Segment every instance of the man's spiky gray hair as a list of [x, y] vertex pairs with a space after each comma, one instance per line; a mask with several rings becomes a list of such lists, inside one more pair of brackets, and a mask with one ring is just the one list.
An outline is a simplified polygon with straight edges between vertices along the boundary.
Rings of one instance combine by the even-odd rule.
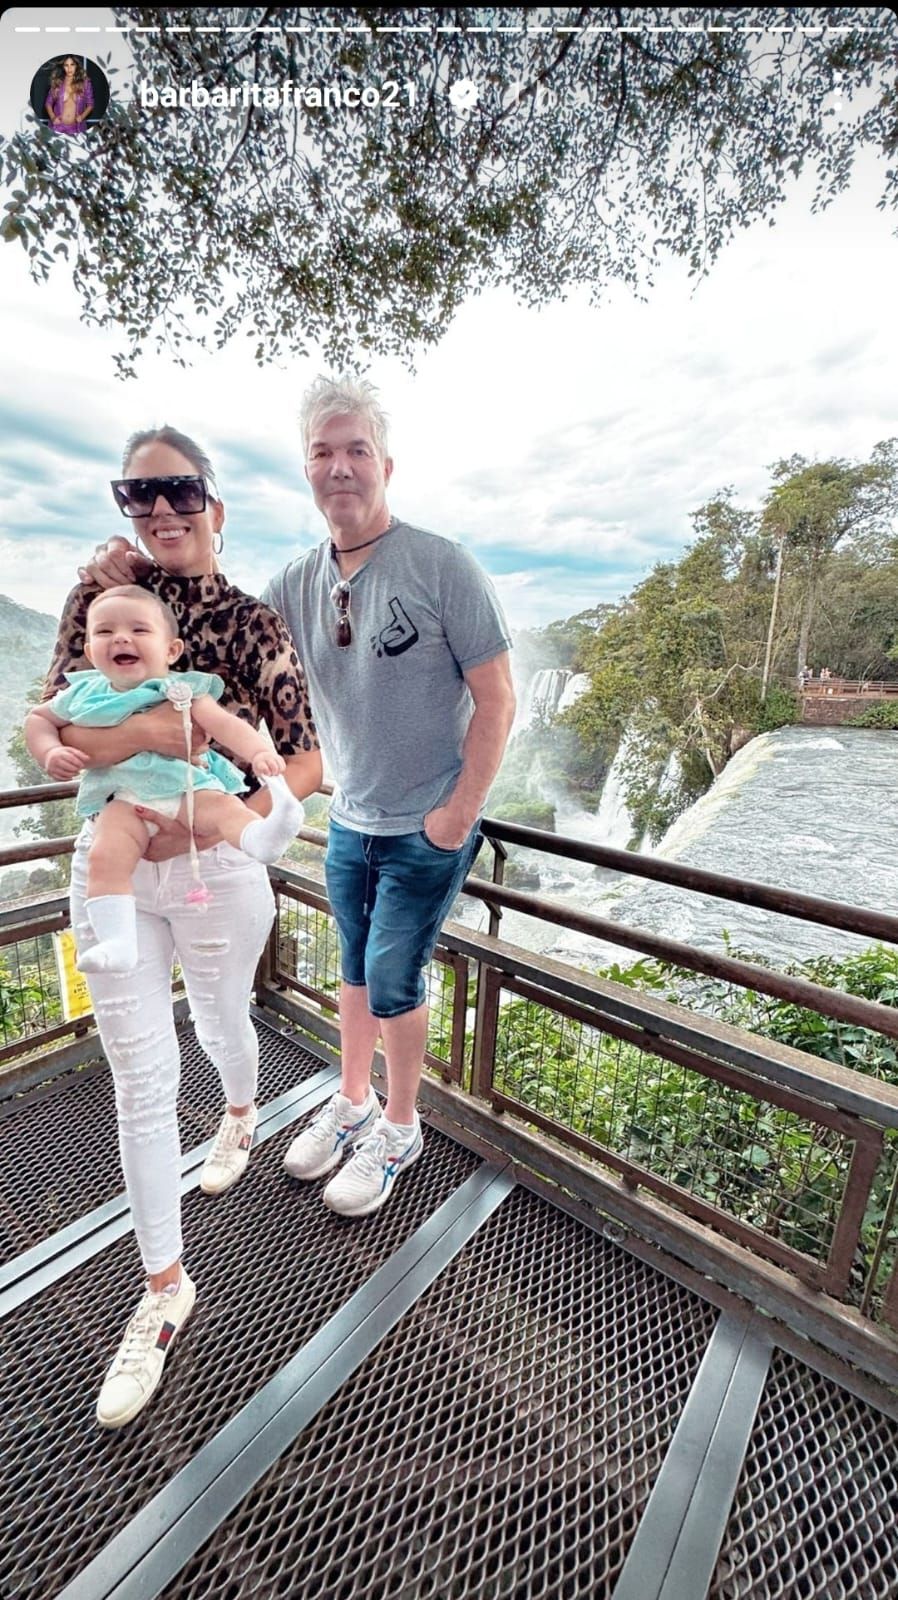
[[359, 414], [368, 421], [375, 446], [382, 459], [388, 455], [388, 417], [380, 403], [378, 391], [368, 380], [345, 375], [334, 378], [320, 374], [303, 395], [300, 414], [304, 455], [307, 455], [313, 426], [339, 415]]

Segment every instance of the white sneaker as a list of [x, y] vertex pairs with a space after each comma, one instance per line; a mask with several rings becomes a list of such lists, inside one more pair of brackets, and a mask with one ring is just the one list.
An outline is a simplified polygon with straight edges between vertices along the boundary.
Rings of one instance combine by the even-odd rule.
[[354, 1107], [348, 1097], [337, 1091], [310, 1125], [291, 1142], [284, 1159], [284, 1165], [289, 1175], [302, 1180], [310, 1180], [325, 1174], [339, 1164], [345, 1150], [370, 1133], [380, 1113], [380, 1103], [371, 1087], [362, 1109]]
[[147, 1290], [127, 1326], [119, 1349], [106, 1375], [98, 1398], [96, 1416], [99, 1426], [110, 1429], [119, 1428], [134, 1419], [149, 1401], [159, 1384], [167, 1355], [189, 1316], [195, 1301], [195, 1286], [182, 1268], [180, 1285], [177, 1294]]
[[371, 1133], [358, 1144], [349, 1163], [327, 1186], [322, 1197], [326, 1205], [344, 1216], [362, 1216], [379, 1209], [389, 1197], [397, 1177], [413, 1163], [423, 1150], [423, 1137], [417, 1113], [413, 1136], [399, 1132], [382, 1116], [378, 1118]]
[[257, 1108], [254, 1104], [248, 1113], [241, 1117], [237, 1117], [226, 1111], [217, 1131], [213, 1144], [204, 1162], [200, 1182], [202, 1192], [209, 1195], [220, 1194], [233, 1185], [242, 1175], [246, 1169], [258, 1116]]

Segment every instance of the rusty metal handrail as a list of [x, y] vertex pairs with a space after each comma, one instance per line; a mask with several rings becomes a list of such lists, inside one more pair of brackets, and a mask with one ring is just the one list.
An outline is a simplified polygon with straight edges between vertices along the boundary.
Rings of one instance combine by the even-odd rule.
[[645, 953], [661, 961], [797, 1004], [839, 1021], [847, 1022], [898, 1038], [898, 1009], [868, 1000], [728, 956], [701, 951], [692, 946], [568, 907], [565, 903], [469, 878], [464, 885], [464, 892], [515, 911]]
[[[761, 1083], [754, 1076], [580, 1004], [565, 999], [552, 990], [522, 982], [495, 968], [487, 969], [485, 1044], [475, 1093], [498, 1110], [509, 1110], [555, 1137], [563, 1129], [565, 1142], [620, 1174], [628, 1188], [644, 1187], [680, 1210], [785, 1267], [809, 1285], [835, 1295], [846, 1293], [875, 1173], [883, 1148], [883, 1132], [859, 1116], [834, 1109], [822, 1101], [770, 1083]], [[777, 1106], [850, 1141], [854, 1149], [826, 1257], [821, 1261], [760, 1227], [660, 1175], [641, 1162], [543, 1112], [500, 1087], [495, 1080], [502, 993], [522, 998], [601, 1033], [634, 1044], [641, 1051], [747, 1095], [760, 1103]]]
[[[656, 959], [814, 1010], [825, 1016], [898, 1038], [898, 1009], [891, 1007], [729, 956], [696, 950], [693, 946], [585, 912], [564, 903], [469, 876], [463, 886], [463, 893], [486, 902], [488, 907], [500, 906], [649, 955]], [[325, 844], [326, 836], [318, 830], [304, 829], [300, 837], [317, 844]], [[501, 824], [502, 834], [536, 832]], [[898, 939], [898, 919], [885, 917], [877, 920], [894, 926], [893, 938]], [[277, 867], [272, 875], [286, 881], [283, 868]], [[607, 853], [626, 856], [625, 851]]]
[[814, 697], [844, 695], [854, 696], [861, 695], [878, 695], [886, 697], [898, 695], [898, 680], [851, 680], [833, 677], [826, 679], [808, 679], [801, 685], [800, 694]]
[[51, 783], [12, 790], [0, 790], [0, 809], [53, 802], [76, 797], [78, 790], [78, 783]]
[[73, 853], [75, 844], [74, 837], [63, 837], [55, 839], [45, 840], [33, 844], [0, 848], [0, 868], [25, 862], [43, 859]]
[[[615, 1171], [629, 1192], [639, 1190], [754, 1254], [756, 1259], [773, 1261], [798, 1281], [848, 1303], [871, 1186], [883, 1154], [883, 1131], [898, 1127], [898, 1088], [734, 1027], [543, 957], [520, 951], [495, 939], [448, 923], [442, 937], [448, 949], [468, 959], [471, 970], [482, 971], [474, 1045], [472, 1091], [477, 1099], [525, 1120], [551, 1138]], [[850, 1140], [853, 1146], [827, 1247], [820, 1259], [693, 1192], [684, 1190], [652, 1169], [499, 1087], [495, 1079], [500, 990], [535, 1000], [554, 1011], [712, 1080], [794, 1113]], [[320, 886], [294, 869], [280, 866], [271, 873], [275, 890], [291, 898], [321, 904]], [[878, 1323], [898, 1330], [898, 1267], [876, 1294]], [[884, 1260], [885, 1236], [867, 1273], [862, 1314], [867, 1316]], [[279, 972], [275, 955], [259, 1002], [278, 1008], [277, 986], [289, 975]], [[461, 1045], [453, 1038], [452, 1056], [463, 1085]], [[492, 895], [496, 888], [468, 879], [468, 891]], [[300, 1020], [287, 1002], [287, 1013]]]
[[[469, 877], [463, 891], [482, 900], [492, 909], [505, 907], [647, 954], [657, 959], [818, 1011], [822, 1015], [898, 1038], [898, 1010], [725, 955], [701, 951], [689, 945], [624, 925], [546, 898]], [[745, 883], [723, 875], [566, 839], [538, 830], [485, 818], [481, 828], [490, 841], [514, 843], [587, 863], [606, 866], [774, 910], [806, 920], [819, 921], [851, 931], [898, 942], [898, 918], [757, 883]], [[0, 851], [0, 864], [67, 853], [74, 847], [71, 839], [57, 839]], [[47, 790], [71, 792], [73, 785], [48, 785], [43, 788], [11, 792], [18, 797], [27, 796], [30, 803], [49, 797]], [[304, 828], [299, 837], [322, 847], [327, 837], [320, 829]], [[0, 804], [7, 800], [10, 791], [1, 791]]]
[[614, 848], [596, 845], [491, 818], [484, 818], [481, 827], [486, 837], [620, 872], [645, 878], [740, 903], [893, 943], [898, 943], [898, 918], [844, 902], [830, 901], [821, 897], [684, 865], [657, 856], [645, 856]]
[[[484, 816], [480, 830], [496, 847], [506, 842], [549, 855], [593, 865], [723, 899], [891, 943], [898, 944], [898, 918], [863, 907], [689, 866], [660, 858], [588, 843], [574, 838]], [[75, 785], [50, 785], [17, 791], [0, 791], [0, 807], [16, 804], [31, 804], [67, 798], [77, 793]], [[66, 853], [74, 841], [60, 839], [43, 842], [37, 856]], [[320, 830], [305, 827], [298, 837], [308, 842], [325, 845], [327, 836]], [[0, 851], [0, 866], [12, 864], [14, 852]], [[318, 793], [331, 794], [332, 785], [322, 785]]]
[[[616, 1020], [633, 1023], [639, 1019], [654, 1036], [668, 1037], [693, 1050], [704, 1048], [708, 1054], [780, 1084], [811, 1099], [818, 1099], [886, 1128], [898, 1128], [898, 1087], [759, 1035], [750, 1034], [705, 1013], [695, 1012], [611, 980], [524, 949], [454, 923], [446, 923], [441, 938], [448, 948], [467, 957], [474, 967], [500, 970], [519, 980], [530, 981]], [[327, 905], [319, 884], [292, 866], [280, 864], [269, 871], [275, 893], [324, 909]], [[494, 886], [469, 877], [463, 891], [484, 899], [494, 893]], [[894, 1021], [896, 1013], [884, 1006], [887, 1020]], [[824, 999], [838, 992], [821, 988]], [[271, 971], [278, 966], [274, 950]], [[819, 986], [807, 985], [816, 993]]]

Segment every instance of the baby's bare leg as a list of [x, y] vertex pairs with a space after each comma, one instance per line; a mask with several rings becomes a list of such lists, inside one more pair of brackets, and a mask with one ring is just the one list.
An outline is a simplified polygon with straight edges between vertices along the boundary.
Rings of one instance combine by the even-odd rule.
[[83, 950], [77, 962], [78, 969], [88, 974], [102, 972], [126, 972], [134, 969], [137, 961], [137, 935], [136, 904], [131, 882], [133, 870], [143, 855], [150, 836], [147, 828], [127, 802], [110, 801], [96, 819], [94, 836], [88, 854], [88, 878], [85, 912], [98, 943]]
[[[239, 848], [242, 833], [256, 816], [238, 796], [211, 790], [197, 790], [194, 795], [194, 830], [197, 836], [218, 833], [229, 843]], [[178, 814], [178, 820], [187, 826], [187, 805], [185, 799]]]
[[150, 836], [146, 827], [130, 804], [114, 800], [108, 803], [97, 816], [88, 856], [87, 898], [92, 898], [104, 895], [129, 895], [133, 893], [131, 880], [134, 868], [145, 852]]
[[[264, 818], [248, 807], [236, 796], [209, 790], [199, 790], [194, 797], [194, 825], [196, 833], [219, 831], [226, 841], [258, 860], [268, 863], [276, 861], [296, 836], [304, 818], [302, 805], [292, 794], [283, 777], [262, 780], [270, 791], [271, 809]], [[179, 814], [179, 819], [186, 822], [186, 801]]]

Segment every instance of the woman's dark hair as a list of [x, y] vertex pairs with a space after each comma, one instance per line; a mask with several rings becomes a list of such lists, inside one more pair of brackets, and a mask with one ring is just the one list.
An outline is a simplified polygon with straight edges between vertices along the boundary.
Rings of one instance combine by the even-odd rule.
[[73, 76], [73, 83], [76, 88], [80, 89], [84, 84], [86, 76], [83, 65], [72, 53], [68, 53], [55, 62], [51, 70], [50, 86], [51, 90], [62, 84], [65, 79], [65, 61], [71, 59], [75, 64], [75, 72]]
[[205, 451], [188, 436], [167, 424], [158, 428], [134, 433], [127, 441], [124, 449], [122, 467], [123, 473], [127, 474], [129, 464], [136, 451], [146, 445], [159, 443], [173, 448], [190, 461], [199, 475], [207, 479], [213, 498], [219, 498], [214, 469]]

